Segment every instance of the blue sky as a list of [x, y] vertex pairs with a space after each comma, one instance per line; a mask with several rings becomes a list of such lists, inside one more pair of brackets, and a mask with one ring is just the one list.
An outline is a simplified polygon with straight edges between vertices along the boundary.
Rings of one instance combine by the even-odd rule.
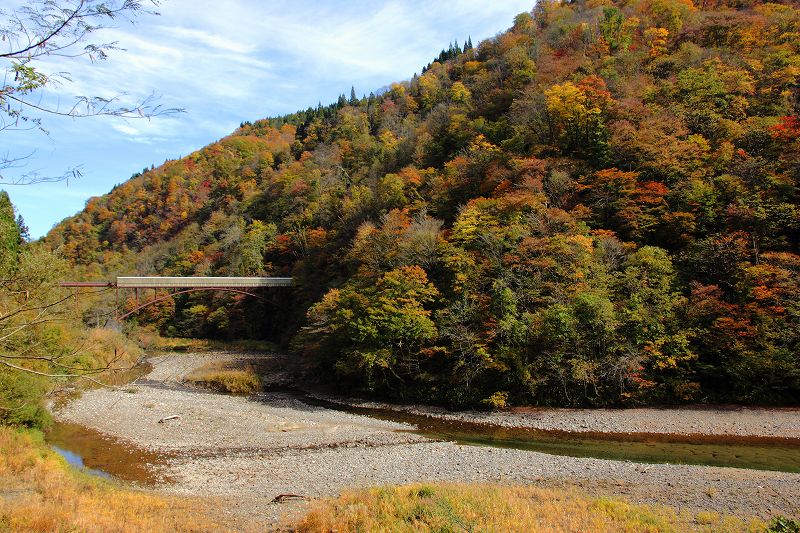
[[532, 9], [534, 0], [362, 1], [165, 0], [158, 9], [161, 16], [142, 15], [133, 24], [121, 23], [96, 34], [95, 41], [117, 41], [124, 50], [116, 52], [106, 61], [95, 65], [83, 60], [45, 65], [53, 70], [69, 70], [73, 81], [58, 88], [62, 103], [68, 103], [72, 95], [160, 94], [163, 106], [186, 108], [186, 113], [147, 120], [44, 118], [49, 135], [34, 131], [1, 133], [3, 150], [12, 155], [33, 154], [20, 169], [3, 171], [7, 179], [18, 173], [36, 171], [44, 175], [59, 175], [69, 168], [80, 167], [82, 178], [68, 182], [5, 187], [36, 239], [62, 219], [79, 211], [90, 197], [103, 194], [141, 169], [185, 155], [231, 132], [243, 121], [278, 115], [334, 101], [341, 92], [349, 95], [351, 84], [360, 95], [410, 77], [455, 39], [461, 43], [470, 35], [475, 44], [510, 27], [515, 14]]

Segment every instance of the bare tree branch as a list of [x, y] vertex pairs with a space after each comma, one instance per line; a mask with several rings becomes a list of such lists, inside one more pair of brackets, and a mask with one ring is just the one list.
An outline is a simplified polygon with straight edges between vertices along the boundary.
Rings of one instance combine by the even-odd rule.
[[[184, 112], [182, 108], [163, 106], [157, 103], [159, 97], [154, 93], [128, 104], [123, 103], [128, 94], [122, 93], [110, 98], [90, 95], [71, 96], [71, 104], [63, 108], [59, 103], [49, 104], [44, 97], [45, 90], [60, 86], [62, 81], [72, 81], [68, 71], [49, 73], [41, 71], [41, 60], [56, 58], [70, 60], [85, 57], [94, 62], [107, 59], [109, 51], [120, 50], [117, 42], [104, 43], [87, 42], [95, 32], [106, 27], [104, 23], [122, 18], [131, 21], [140, 14], [159, 14], [145, 7], [145, 2], [138, 0], [32, 0], [20, 8], [8, 11], [0, 9], [0, 42], [7, 43], [5, 51], [0, 51], [0, 59], [4, 72], [0, 88], [0, 132], [7, 131], [37, 129], [46, 134], [42, 121], [44, 117], [80, 118], [101, 117], [116, 117], [126, 119], [147, 119]], [[0, 158], [0, 185], [27, 185], [35, 183], [63, 181], [80, 177], [80, 168], [74, 168], [57, 175], [43, 176], [35, 172], [27, 173], [8, 179], [2, 171], [16, 168], [33, 154], [21, 156], [7, 154]], [[160, 0], [150, 0], [147, 4], [157, 8]]]
[[86, 378], [98, 384], [103, 384], [89, 378], [89, 376], [101, 373], [109, 369], [107, 368], [89, 370], [84, 372], [68, 373], [58, 374], [39, 371], [13, 364], [0, 357], [0, 364], [18, 371], [49, 378]]

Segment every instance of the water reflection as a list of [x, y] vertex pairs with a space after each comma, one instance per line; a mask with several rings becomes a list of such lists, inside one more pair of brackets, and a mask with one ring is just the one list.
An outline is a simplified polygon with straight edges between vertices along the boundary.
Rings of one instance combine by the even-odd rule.
[[73, 466], [84, 469], [88, 473], [106, 478], [110, 477], [142, 485], [155, 485], [169, 480], [162, 473], [166, 456], [136, 447], [128, 443], [78, 424], [55, 422], [46, 434], [46, 440], [52, 449], [61, 455]]
[[85, 465], [81, 456], [68, 450], [62, 448], [51, 444], [50, 448], [63, 457], [72, 466], [88, 474], [108, 479], [112, 477], [110, 474], [99, 469], [90, 468]]

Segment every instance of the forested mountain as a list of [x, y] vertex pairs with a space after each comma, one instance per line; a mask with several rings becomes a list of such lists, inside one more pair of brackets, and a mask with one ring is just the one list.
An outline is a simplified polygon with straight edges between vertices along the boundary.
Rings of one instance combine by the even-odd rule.
[[800, 10], [794, 2], [770, 3], [748, 0], [596, 0], [565, 2], [539, 0], [532, 14], [519, 14], [511, 29], [474, 47], [454, 45], [412, 79], [368, 97], [341, 97], [336, 104], [245, 124], [229, 136], [190, 155], [135, 176], [57, 226], [43, 241], [63, 253], [88, 279], [120, 274], [228, 275], [292, 275], [299, 285], [290, 292], [275, 289], [269, 302], [198, 294], [142, 313], [139, 319], [169, 334], [230, 337], [250, 335], [288, 342], [334, 380], [397, 397], [464, 405], [546, 404], [581, 405], [714, 401], [796, 403], [800, 394]]

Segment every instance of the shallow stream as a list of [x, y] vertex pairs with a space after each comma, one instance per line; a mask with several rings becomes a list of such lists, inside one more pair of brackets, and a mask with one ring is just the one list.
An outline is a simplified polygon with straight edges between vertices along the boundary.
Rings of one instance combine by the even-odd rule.
[[332, 402], [303, 398], [307, 402], [330, 408], [379, 419], [405, 423], [417, 426], [413, 432], [435, 440], [453, 441], [461, 444], [520, 449], [565, 456], [586, 457], [648, 463], [691, 464], [793, 472], [800, 472], [800, 440], [765, 437], [739, 437], [735, 436], [634, 433], [600, 433], [542, 430], [506, 427], [451, 420], [387, 409], [342, 406]]

